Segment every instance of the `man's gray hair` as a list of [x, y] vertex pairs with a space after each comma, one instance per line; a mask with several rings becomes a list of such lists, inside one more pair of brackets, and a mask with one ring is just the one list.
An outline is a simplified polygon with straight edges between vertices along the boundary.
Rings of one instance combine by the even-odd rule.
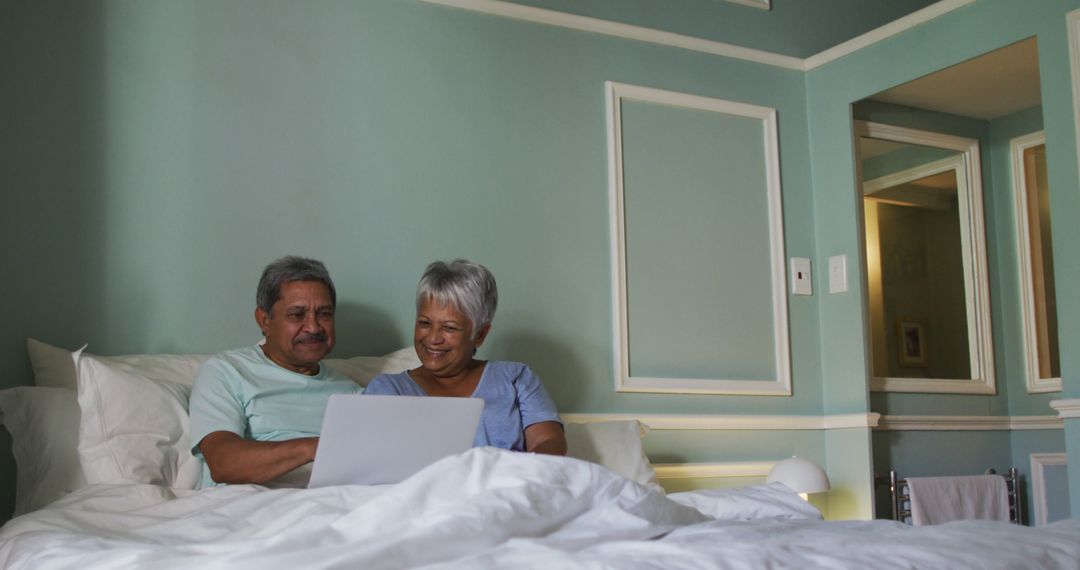
[[285, 283], [297, 281], [312, 281], [324, 283], [329, 290], [332, 303], [336, 306], [336, 289], [324, 264], [317, 260], [294, 256], [286, 256], [272, 262], [264, 269], [257, 288], [257, 307], [271, 315], [273, 306], [281, 297], [281, 288]]
[[497, 307], [498, 293], [495, 278], [489, 270], [482, 265], [462, 259], [457, 259], [449, 263], [437, 261], [428, 265], [419, 282], [416, 294], [416, 305], [418, 313], [423, 305], [429, 298], [443, 305], [451, 305], [470, 319], [474, 334], [485, 325], [491, 323]]

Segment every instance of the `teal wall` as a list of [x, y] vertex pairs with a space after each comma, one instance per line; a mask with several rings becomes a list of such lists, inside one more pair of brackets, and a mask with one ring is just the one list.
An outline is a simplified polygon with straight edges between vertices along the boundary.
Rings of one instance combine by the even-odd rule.
[[[76, 19], [51, 3], [20, 3], [4, 34], [18, 89], [4, 91], [4, 107], [21, 111], [2, 135], [11, 217], [4, 234], [33, 248], [6, 253], [26, 278], [3, 283], [8, 297], [22, 299], [0, 342], [4, 383], [14, 385], [30, 381], [22, 340], [27, 335], [70, 347], [86, 341], [98, 353], [179, 351], [211, 352], [258, 339], [252, 316], [254, 282], [266, 261], [290, 252], [326, 260], [340, 289], [339, 356], [380, 353], [409, 344], [414, 284], [426, 262], [462, 255], [488, 264], [499, 279], [502, 301], [485, 357], [527, 360], [539, 370], [564, 410], [596, 412], [710, 413], [742, 411], [751, 400], [761, 413], [820, 413], [816, 311], [812, 299], [791, 303], [795, 397], [755, 399], [612, 394], [610, 276], [604, 80], [619, 81], [774, 107], [786, 118], [780, 136], [788, 250], [794, 255], [811, 253], [812, 221], [797, 214], [811, 209], [803, 82], [799, 72], [414, 2], [326, 2], [300, 8], [289, 2], [260, 3], [258, 11], [243, 3], [109, 2]], [[72, 93], [96, 95], [86, 102]]]
[[[1068, 11], [1080, 7], [1076, 1], [1011, 2], [1004, 0], [985, 0], [955, 11], [912, 30], [810, 71], [806, 77], [809, 114], [818, 260], [844, 252], [857, 260], [861, 254], [861, 236], [856, 207], [850, 132], [851, 104], [875, 93], [1033, 35], [1038, 37], [1054, 230], [1080, 212], [1065, 16]], [[988, 175], [984, 161], [984, 181], [994, 194], [985, 202], [992, 310], [995, 333], [995, 364], [998, 375], [998, 395], [992, 397], [875, 395], [873, 407], [895, 413], [1001, 415], [1016, 409], [1050, 416], [1050, 410], [1034, 411], [1046, 398], [1042, 396], [1010, 400], [1023, 379], [1010, 373], [1015, 350], [1003, 350], [1008, 338], [1000, 330], [1009, 301], [1004, 301], [1015, 275], [1007, 265], [1012, 236], [1008, 231], [994, 232], [1005, 216], [996, 178]], [[862, 409], [862, 380], [869, 365], [862, 314], [865, 301], [861, 287], [849, 294], [823, 297], [820, 304], [822, 330], [846, 332], [822, 337], [822, 359], [826, 412]], [[1080, 342], [1080, 301], [1059, 300], [1061, 345]], [[1064, 393], [1054, 397], [1075, 397], [1080, 391], [1077, 356], [1063, 355]], [[1074, 255], [1078, 237], [1075, 223], [1067, 230], [1054, 234], [1054, 249], [1057, 256]], [[1080, 285], [1080, 269], [1058, 267], [1055, 272], [1059, 290]], [[1079, 489], [1080, 467], [1075, 460], [1070, 468], [1070, 487]], [[1075, 458], [1080, 442], [1066, 430], [1065, 446]], [[864, 282], [861, 268], [848, 269], [854, 282]], [[1075, 513], [1080, 500], [1076, 492], [1071, 499]]]
[[[795, 298], [789, 306], [793, 396], [772, 398], [614, 393], [604, 81], [613, 80], [776, 108], [783, 119], [779, 134], [787, 254], [809, 256], [814, 252], [812, 211], [804, 80], [801, 72], [410, 1], [296, 3], [124, 1], [70, 3], [9, 1], [0, 2], [0, 66], [9, 89], [0, 90], [0, 108], [7, 110], [0, 140], [7, 222], [1, 230], [7, 243], [23, 245], [0, 254], [19, 277], [0, 280], [0, 295], [13, 301], [8, 325], [0, 331], [0, 387], [32, 382], [23, 340], [29, 336], [70, 348], [87, 342], [96, 354], [217, 351], [254, 342], [260, 336], [252, 317], [256, 279], [265, 263], [285, 253], [324, 259], [339, 288], [337, 356], [383, 353], [410, 344], [414, 283], [432, 259], [464, 256], [487, 264], [499, 280], [502, 301], [482, 357], [527, 361], [539, 372], [563, 412], [820, 415], [822, 407], [816, 300]], [[666, 452], [726, 461], [741, 459], [692, 438]], [[712, 244], [712, 252], [739, 252], [743, 243]], [[773, 460], [789, 455], [784, 442], [775, 442]]]
[[[263, 264], [282, 254], [311, 255], [327, 262], [340, 290], [338, 356], [382, 353], [409, 344], [413, 288], [422, 268], [432, 259], [465, 256], [489, 265], [499, 280], [502, 302], [482, 357], [528, 361], [541, 374], [562, 411], [584, 413], [821, 415], [869, 412], [860, 244], [851, 142], [851, 103], [901, 82], [1038, 33], [1057, 253], [1074, 255], [1080, 227], [1070, 222], [1080, 210], [1063, 15], [1078, 0], [984, 0], [806, 73], [671, 48], [447, 8], [413, 0], [294, 2], [41, 1], [1, 0], [0, 8], [0, 109], [0, 169], [7, 216], [0, 235], [10, 246], [0, 256], [9, 269], [0, 292], [10, 303], [8, 325], [0, 330], [0, 387], [31, 383], [23, 341], [30, 336], [70, 348], [87, 342], [94, 353], [209, 352], [247, 344], [259, 337], [251, 317], [255, 282]], [[816, 296], [788, 298], [793, 392], [791, 397], [614, 394], [607, 177], [603, 83], [610, 80], [772, 107], [778, 109], [786, 255], [814, 259]], [[869, 429], [763, 433], [663, 431], [648, 435], [645, 449], [658, 462], [776, 460], [799, 448], [826, 464], [835, 489], [828, 497], [830, 516], [869, 516], [872, 461]], [[1009, 414], [1009, 389], [989, 398], [888, 396], [889, 413], [909, 405], [923, 413]], [[834, 296], [822, 292], [825, 259], [846, 253], [851, 292]], [[1060, 299], [1062, 346], [1080, 343], [1080, 299]], [[1080, 357], [1064, 351], [1066, 397], [1080, 397]], [[806, 24], [796, 18], [769, 37], [776, 52], [803, 53], [778, 38]], [[1059, 291], [1080, 285], [1080, 267], [1058, 264]], [[1064, 438], [1074, 458], [1080, 449], [1079, 428], [1070, 424]], [[11, 489], [11, 460], [0, 461], [0, 488]], [[772, 16], [781, 19], [795, 0], [777, 1]], [[990, 262], [995, 285], [1007, 270], [1000, 260]], [[1074, 461], [1069, 484], [1080, 489], [1080, 461]], [[733, 253], [740, 243], [717, 245]]]

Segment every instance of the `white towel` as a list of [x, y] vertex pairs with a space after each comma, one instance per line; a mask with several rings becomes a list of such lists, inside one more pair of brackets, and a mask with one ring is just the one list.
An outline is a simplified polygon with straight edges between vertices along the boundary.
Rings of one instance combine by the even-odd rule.
[[983, 475], [979, 476], [935, 477], [907, 478], [912, 520], [913, 525], [939, 524], [955, 520], [978, 519], [1010, 521], [1009, 513], [1008, 490], [1005, 478], [1000, 475]]

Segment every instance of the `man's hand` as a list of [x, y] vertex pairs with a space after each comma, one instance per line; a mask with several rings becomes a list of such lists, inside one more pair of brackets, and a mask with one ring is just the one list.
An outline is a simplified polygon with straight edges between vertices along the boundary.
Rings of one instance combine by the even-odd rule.
[[211, 477], [216, 483], [242, 484], [251, 483], [262, 484], [281, 476], [300, 466], [313, 461], [317, 449], [319, 438], [313, 437], [271, 442], [263, 442], [248, 440], [234, 433], [226, 431], [215, 431], [206, 436], [198, 445], [210, 471]]

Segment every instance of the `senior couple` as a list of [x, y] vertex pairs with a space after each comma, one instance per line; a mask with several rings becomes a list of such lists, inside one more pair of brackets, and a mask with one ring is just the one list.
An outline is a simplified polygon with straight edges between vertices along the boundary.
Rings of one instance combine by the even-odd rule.
[[[289, 256], [267, 265], [258, 284], [255, 318], [266, 340], [255, 346], [224, 352], [209, 359], [198, 370], [190, 400], [192, 452], [205, 460], [203, 485], [249, 483], [272, 484], [314, 460], [327, 401], [331, 394], [362, 392], [359, 386], [321, 362], [334, 347], [336, 292], [326, 267], [317, 260]], [[430, 263], [417, 286], [414, 348], [422, 365], [398, 374], [382, 374], [373, 379], [364, 393], [418, 396], [475, 397], [486, 402], [473, 445], [561, 455], [566, 453], [566, 442], [557, 410], [538, 377], [523, 363], [477, 360], [474, 355], [489, 334], [498, 296], [494, 276], [482, 265], [463, 260]], [[381, 434], [356, 434], [360, 437], [385, 437]]]

